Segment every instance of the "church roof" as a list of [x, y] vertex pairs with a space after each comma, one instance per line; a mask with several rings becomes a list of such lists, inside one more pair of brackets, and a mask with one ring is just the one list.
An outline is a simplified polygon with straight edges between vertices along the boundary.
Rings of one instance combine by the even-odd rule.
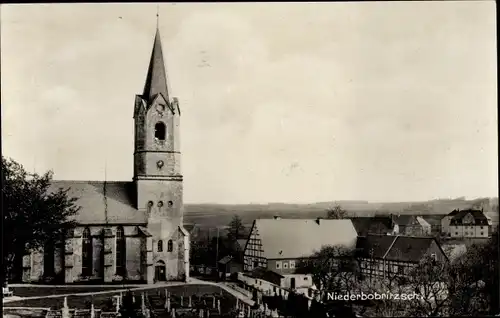
[[147, 224], [147, 217], [145, 211], [140, 211], [135, 208], [135, 188], [133, 182], [114, 182], [92, 181], [52, 181], [49, 190], [51, 192], [56, 191], [61, 188], [68, 189], [68, 197], [77, 197], [76, 205], [81, 207], [77, 214], [74, 216], [74, 220], [80, 224]]
[[160, 34], [157, 28], [154, 43], [149, 66], [145, 85], [143, 95], [142, 97], [148, 102], [151, 103], [155, 98], [158, 94], [162, 94], [164, 99], [168, 102], [169, 100], [167, 85], [167, 78], [162, 50], [161, 39]]

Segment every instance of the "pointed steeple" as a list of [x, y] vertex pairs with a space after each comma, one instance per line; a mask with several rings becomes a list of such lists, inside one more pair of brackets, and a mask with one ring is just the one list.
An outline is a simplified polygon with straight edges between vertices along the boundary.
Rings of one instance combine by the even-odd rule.
[[162, 52], [161, 40], [159, 30], [157, 27], [148, 71], [145, 85], [143, 94], [143, 98], [149, 103], [153, 101], [156, 96], [161, 93], [166, 100], [169, 100], [167, 84], [167, 78], [165, 68], [164, 60]]

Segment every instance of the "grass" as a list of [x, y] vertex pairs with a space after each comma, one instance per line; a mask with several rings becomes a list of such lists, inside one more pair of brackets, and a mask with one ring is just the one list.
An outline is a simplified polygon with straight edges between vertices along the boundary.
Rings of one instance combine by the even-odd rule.
[[[175, 300], [181, 296], [187, 297], [191, 296], [218, 295], [222, 295], [221, 307], [229, 307], [234, 306], [236, 300], [233, 295], [228, 293], [220, 287], [212, 285], [186, 285], [182, 286], [154, 287], [145, 290], [135, 291], [131, 288], [132, 292], [140, 302], [140, 296], [142, 292], [146, 292], [151, 295], [159, 292], [163, 295], [166, 288]], [[94, 303], [95, 308], [106, 308], [111, 309], [112, 296], [121, 294], [118, 292], [109, 291], [109, 293], [103, 294], [76, 296], [69, 296], [67, 299], [69, 308], [86, 309], [90, 308], [90, 301]], [[44, 298], [23, 300], [6, 303], [3, 307], [45, 307], [53, 309], [59, 309], [63, 307], [64, 297], [54, 297], [50, 298]], [[187, 305], [187, 298], [184, 303]], [[90, 291], [86, 289], [84, 292]], [[58, 294], [62, 294], [60, 291]]]

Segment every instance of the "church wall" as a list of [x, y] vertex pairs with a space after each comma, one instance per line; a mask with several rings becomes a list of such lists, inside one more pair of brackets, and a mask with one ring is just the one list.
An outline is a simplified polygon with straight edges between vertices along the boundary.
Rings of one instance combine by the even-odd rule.
[[82, 278], [81, 273], [82, 275], [82, 240], [83, 228], [75, 228], [74, 231], [74, 235], [72, 240], [73, 250], [72, 261], [73, 259], [73, 265], [72, 269], [73, 281], [74, 282], [80, 281]]
[[104, 249], [103, 253], [104, 255], [104, 282], [112, 282], [115, 274], [116, 268], [115, 256], [116, 246], [116, 228], [106, 228], [104, 232]]
[[142, 251], [141, 249], [143, 238], [135, 236], [137, 237], [126, 237], [126, 261], [127, 275], [127, 279], [132, 280], [141, 280], [143, 276], [141, 269], [142, 264], [141, 263], [141, 255]]

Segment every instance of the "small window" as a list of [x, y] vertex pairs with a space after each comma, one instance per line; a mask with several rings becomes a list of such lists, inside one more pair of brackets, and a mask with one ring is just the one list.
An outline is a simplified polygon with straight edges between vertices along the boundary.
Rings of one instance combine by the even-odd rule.
[[483, 226], [480, 226], [480, 229], [483, 229]]
[[288, 268], [288, 263], [286, 262], [283, 263], [283, 268], [286, 269]]
[[484, 232], [481, 232], [481, 234], [482, 236]]
[[437, 259], [437, 255], [434, 253], [433, 254], [432, 252], [431, 257], [435, 262]]
[[163, 202], [161, 201], [159, 201], [157, 205], [159, 206], [157, 207], [162, 207], [163, 206]]
[[168, 252], [172, 252], [173, 250], [173, 244], [172, 240], [169, 240], [168, 243]]
[[168, 201], [168, 206], [171, 207], [173, 206], [173, 201]]
[[281, 261], [277, 261], [276, 264], [276, 269], [281, 269], [282, 265], [281, 267], [282, 264]]
[[157, 244], [157, 251], [159, 252], [163, 252], [163, 241], [161, 240], [159, 240]]
[[291, 269], [295, 268], [295, 261], [293, 260], [291, 260], [289, 266]]
[[164, 123], [162, 122], [157, 122], [155, 126], [155, 138], [160, 141], [164, 141], [165, 139], [166, 131], [166, 127]]
[[455, 235], [458, 235], [458, 232], [455, 232]]
[[304, 281], [308, 281], [308, 277], [306, 275], [304, 278]]

